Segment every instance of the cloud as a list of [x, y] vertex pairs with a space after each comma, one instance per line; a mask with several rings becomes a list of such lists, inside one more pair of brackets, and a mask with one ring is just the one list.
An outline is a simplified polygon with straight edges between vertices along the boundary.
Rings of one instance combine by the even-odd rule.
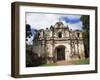
[[[26, 16], [26, 23], [30, 25], [31, 25], [32, 29], [33, 27], [32, 31], [33, 33], [35, 28], [36, 29], [44, 29], [48, 28], [52, 25], [55, 25], [56, 22], [61, 21], [62, 21], [65, 26], [67, 26], [68, 25], [70, 29], [74, 30], [79, 29], [77, 30], [82, 30], [82, 22], [80, 20], [81, 15], [68, 15], [54, 14], [50, 14], [36, 13], [27, 13]], [[28, 41], [25, 42], [28, 44], [33, 44], [33, 41], [32, 41], [34, 38], [34, 36], [30, 37], [32, 38], [27, 38]], [[32, 34], [34, 35], [35, 33]]]
[[34, 28], [39, 29], [43, 29], [41, 28], [46, 29], [44, 28], [49, 27], [58, 21], [58, 16], [53, 14], [45, 14], [31, 13], [27, 13], [26, 20], [27, 24], [29, 24]]
[[64, 24], [69, 26], [69, 28], [73, 30], [78, 30], [76, 29], [82, 30], [82, 22], [80, 21], [81, 15], [63, 15], [65, 16], [61, 16], [60, 18], [63, 22]]
[[72, 24], [69, 24], [69, 28], [73, 30], [82, 30], [82, 22], [80, 20], [80, 22]]
[[66, 17], [61, 18], [67, 23], [73, 24], [76, 23], [80, 22], [80, 18], [76, 19], [75, 18], [73, 19]]
[[82, 22], [80, 20], [81, 15], [69, 15], [65, 14], [67, 15], [57, 14], [50, 14], [36, 13], [27, 13], [26, 16], [26, 20], [27, 24], [30, 24], [32, 28], [37, 29], [44, 29], [48, 27], [48, 28], [52, 25], [53, 25], [60, 20], [61, 21], [63, 22], [65, 26], [68, 25], [70, 29], [71, 27], [73, 30], [77, 29], [81, 29], [82, 27]]

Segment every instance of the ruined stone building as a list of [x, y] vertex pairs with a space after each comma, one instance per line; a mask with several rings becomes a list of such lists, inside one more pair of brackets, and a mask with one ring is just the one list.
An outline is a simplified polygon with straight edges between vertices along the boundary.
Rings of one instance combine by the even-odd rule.
[[67, 26], [63, 26], [65, 25], [61, 22], [57, 22], [54, 26], [51, 26], [51, 27], [44, 30], [45, 29], [38, 30], [33, 41], [33, 52], [37, 54], [40, 57], [45, 57], [47, 59], [47, 63], [54, 62], [62, 60], [70, 61], [71, 60], [83, 59], [84, 57], [84, 48], [82, 35], [82, 31], [78, 30], [74, 30], [74, 31]]

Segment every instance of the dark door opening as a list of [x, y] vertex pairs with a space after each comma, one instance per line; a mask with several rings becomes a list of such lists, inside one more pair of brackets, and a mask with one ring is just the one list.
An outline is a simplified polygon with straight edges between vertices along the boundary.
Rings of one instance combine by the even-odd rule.
[[65, 47], [63, 46], [61, 46], [57, 48], [57, 60], [65, 60]]

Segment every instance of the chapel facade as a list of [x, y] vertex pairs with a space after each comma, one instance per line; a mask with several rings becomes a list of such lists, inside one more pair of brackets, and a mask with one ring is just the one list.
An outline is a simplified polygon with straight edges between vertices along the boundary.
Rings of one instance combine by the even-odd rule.
[[57, 22], [54, 26], [50, 26], [52, 27], [45, 29], [47, 30], [42, 29], [37, 31], [33, 41], [33, 49], [32, 49], [34, 53], [35, 53], [40, 57], [45, 57], [47, 61], [47, 63], [52, 63], [62, 60], [70, 61], [72, 60], [83, 59], [85, 58], [84, 47], [83, 40], [82, 31], [78, 30], [74, 30], [74, 31], [67, 26], [63, 26], [65, 25], [61, 22]]

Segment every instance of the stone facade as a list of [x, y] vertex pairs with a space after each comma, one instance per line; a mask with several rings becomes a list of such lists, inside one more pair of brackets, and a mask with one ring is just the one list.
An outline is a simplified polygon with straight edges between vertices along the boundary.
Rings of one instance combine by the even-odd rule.
[[82, 31], [78, 30], [72, 31], [74, 30], [69, 29], [69, 27], [67, 26], [63, 26], [65, 25], [61, 22], [57, 22], [54, 26], [51, 26], [48, 30], [48, 28], [45, 30], [42, 29], [37, 31], [37, 32], [33, 41], [33, 52], [37, 54], [40, 57], [45, 57], [47, 61], [47, 63], [51, 63], [61, 60], [67, 60], [67, 61], [79, 59], [83, 59], [84, 57], [84, 48], [82, 35]]

